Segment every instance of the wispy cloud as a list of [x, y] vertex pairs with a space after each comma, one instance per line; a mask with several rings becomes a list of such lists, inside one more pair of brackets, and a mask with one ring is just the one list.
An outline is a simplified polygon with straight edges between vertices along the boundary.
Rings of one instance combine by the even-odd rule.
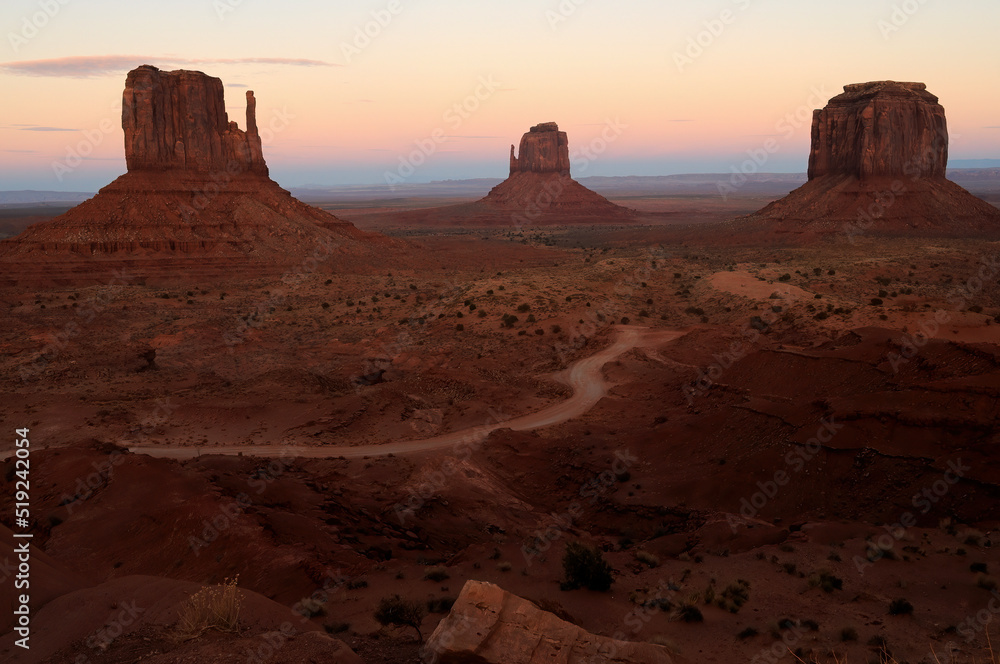
[[1000, 126], [986, 126], [985, 129], [1000, 129]]
[[448, 135], [443, 138], [454, 139], [500, 139], [505, 137], [499, 136], [491, 136], [485, 135], [481, 136], [477, 135]]
[[250, 87], [246, 84], [238, 83], [230, 83], [225, 85], [227, 86], [225, 87], [236, 88], [246, 88]]
[[0, 63], [0, 72], [13, 75], [87, 78], [117, 74], [131, 70], [143, 64], [153, 64], [164, 67], [213, 65], [269, 65], [314, 67], [339, 66], [325, 61], [287, 58], [243, 58], [221, 59], [194, 59], [171, 57], [153, 57], [146, 55], [104, 55], [102, 56], [75, 56], [51, 59], [18, 61]]
[[70, 128], [66, 128], [42, 126], [24, 126], [19, 128], [20, 131], [56, 132], [70, 132], [77, 131], [77, 129]]
[[28, 154], [39, 154], [39, 151], [35, 150], [30, 150], [8, 149], [4, 149], [0, 151], [7, 153]]

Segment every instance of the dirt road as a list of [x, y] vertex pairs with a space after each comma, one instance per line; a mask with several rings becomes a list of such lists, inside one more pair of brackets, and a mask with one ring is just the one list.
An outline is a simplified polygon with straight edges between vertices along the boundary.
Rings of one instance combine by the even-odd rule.
[[609, 386], [604, 380], [602, 369], [606, 363], [637, 347], [656, 347], [685, 335], [687, 330], [652, 329], [635, 326], [616, 326], [617, 337], [614, 343], [592, 355], [576, 362], [554, 377], [573, 389], [573, 395], [568, 399], [541, 410], [502, 422], [486, 424], [420, 440], [413, 440], [352, 447], [333, 447], [323, 446], [309, 447], [278, 445], [183, 447], [138, 446], [127, 448], [132, 452], [162, 458], [185, 459], [196, 457], [202, 454], [272, 457], [288, 457], [320, 458], [333, 457], [357, 458], [425, 452], [472, 444], [484, 440], [492, 431], [503, 428], [519, 431], [526, 431], [560, 424], [588, 412], [607, 394]]

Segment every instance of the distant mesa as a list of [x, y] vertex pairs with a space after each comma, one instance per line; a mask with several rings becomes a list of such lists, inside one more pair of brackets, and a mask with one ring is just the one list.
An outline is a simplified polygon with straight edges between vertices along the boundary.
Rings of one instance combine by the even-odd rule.
[[571, 176], [568, 137], [554, 121], [534, 126], [521, 138], [518, 155], [511, 145], [509, 177], [476, 204], [485, 209], [509, 212], [516, 223], [527, 225], [546, 223], [570, 223], [581, 220], [619, 220], [636, 215], [634, 211], [617, 205], [573, 180]]
[[842, 233], [852, 238], [866, 233], [963, 235], [1000, 232], [1000, 211], [946, 178], [948, 158], [948, 132], [944, 109], [922, 83], [880, 81], [849, 85], [823, 109], [814, 111], [807, 183], [784, 198], [739, 221], [750, 229], [761, 224], [784, 233]]
[[269, 178], [256, 121], [256, 101], [252, 91], [247, 91], [246, 132], [227, 118], [222, 80], [196, 71], [163, 71], [146, 64], [128, 73], [123, 97], [122, 116], [128, 172], [100, 190], [97, 195], [60, 216], [31, 226], [15, 238], [0, 243], [0, 259], [48, 262], [54, 274], [64, 258], [95, 260], [140, 260], [142, 268], [150, 268], [149, 258], [200, 258], [199, 264], [207, 267], [205, 256], [234, 265], [240, 261], [273, 266], [288, 265], [317, 254], [335, 261], [352, 259], [359, 261], [396, 241], [359, 231], [353, 225], [297, 200]]

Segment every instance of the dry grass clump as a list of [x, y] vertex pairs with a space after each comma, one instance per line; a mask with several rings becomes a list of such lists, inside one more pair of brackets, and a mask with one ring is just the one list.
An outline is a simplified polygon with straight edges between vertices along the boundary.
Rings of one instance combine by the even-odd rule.
[[206, 586], [190, 596], [179, 612], [178, 630], [184, 635], [190, 638], [210, 630], [216, 630], [222, 632], [239, 632], [239, 618], [242, 602], [242, 596], [237, 587], [238, 576], [231, 579], [226, 579], [222, 585]]

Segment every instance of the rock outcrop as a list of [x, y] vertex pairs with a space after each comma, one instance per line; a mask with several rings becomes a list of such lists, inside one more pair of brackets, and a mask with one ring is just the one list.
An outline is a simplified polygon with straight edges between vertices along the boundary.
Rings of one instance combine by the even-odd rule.
[[1000, 232], [1000, 210], [945, 178], [948, 158], [948, 132], [944, 109], [922, 83], [881, 81], [845, 86], [845, 92], [831, 99], [826, 108], [814, 111], [808, 183], [753, 215], [736, 221], [743, 231], [775, 231], [787, 236], [840, 233], [850, 239], [868, 233], [877, 234], [992, 235]]
[[169, 170], [192, 172], [252, 173], [264, 176], [268, 175], [256, 122], [256, 102], [253, 91], [247, 91], [246, 132], [240, 130], [236, 122], [230, 122], [225, 107], [223, 82], [219, 79], [199, 72], [182, 70], [166, 72], [145, 64], [127, 74], [122, 107], [122, 123], [125, 135], [125, 155], [129, 172]]
[[328, 213], [298, 201], [269, 178], [256, 121], [256, 101], [252, 92], [247, 92], [247, 131], [227, 119], [222, 80], [196, 71], [164, 72], [146, 64], [127, 74], [122, 115], [128, 172], [64, 215], [31, 226], [15, 238], [0, 242], [0, 261], [22, 261], [15, 270], [1, 269], [22, 279], [39, 265], [46, 278], [65, 273], [61, 283], [73, 282], [90, 268], [67, 267], [66, 260], [110, 263], [137, 276], [177, 273], [182, 268], [176, 259], [195, 260], [198, 275], [215, 271], [229, 277], [234, 267], [254, 263], [254, 273], [275, 272], [319, 255], [339, 267], [375, 263], [386, 249], [403, 243], [362, 231]]
[[428, 655], [433, 654], [439, 664], [578, 664], [589, 663], [670, 664], [672, 660], [666, 648], [654, 644], [620, 641], [592, 634], [541, 609], [531, 602], [511, 594], [496, 585], [468, 580], [447, 617], [440, 623], [426, 643], [425, 650]]
[[571, 176], [569, 149], [567, 134], [559, 130], [557, 123], [551, 122], [534, 126], [521, 138], [519, 155], [515, 155], [513, 145], [511, 149], [509, 177], [475, 205], [478, 212], [506, 214], [503, 223], [521, 226], [600, 221], [619, 221], [635, 216], [635, 211], [617, 205], [576, 182]]
[[835, 175], [846, 175], [864, 178], [883, 176], [898, 177], [945, 177], [948, 157], [948, 132], [944, 109], [922, 83], [897, 83], [890, 80], [845, 86], [845, 93], [831, 99], [825, 108], [814, 112], [809, 170], [809, 179]]
[[566, 176], [570, 175], [570, 162], [567, 133], [559, 130], [557, 123], [551, 122], [534, 126], [520, 139], [519, 156], [515, 156], [513, 144], [511, 148], [510, 167], [510, 176], [520, 173], [556, 173]]

